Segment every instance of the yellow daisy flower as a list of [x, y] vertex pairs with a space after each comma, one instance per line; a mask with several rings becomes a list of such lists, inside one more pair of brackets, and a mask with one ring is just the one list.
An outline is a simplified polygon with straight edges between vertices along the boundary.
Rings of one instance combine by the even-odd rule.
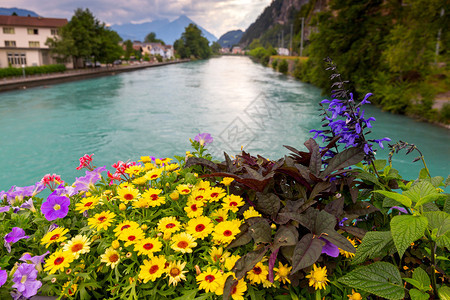
[[194, 189], [200, 191], [205, 191], [209, 189], [210, 187], [210, 183], [209, 181], [205, 181], [201, 180], [195, 185]]
[[189, 185], [185, 184], [181, 184], [176, 187], [177, 191], [182, 195], [187, 195], [191, 193], [191, 189], [190, 189]]
[[150, 163], [145, 163], [144, 166], [145, 171], [149, 171], [155, 169], [156, 167], [154, 164], [149, 162]]
[[45, 245], [47, 249], [49, 245], [53, 243], [59, 243], [66, 240], [68, 238], [65, 236], [64, 235], [69, 232], [69, 230], [62, 227], [58, 227], [44, 235], [41, 240], [41, 244], [45, 244]]
[[235, 265], [238, 259], [239, 260], [241, 257], [238, 255], [232, 255], [231, 257], [227, 258], [224, 262], [224, 267], [229, 271], [231, 271]]
[[194, 201], [195, 202], [188, 201], [187, 206], [183, 208], [187, 214], [187, 215], [189, 218], [193, 218], [201, 216], [203, 213], [203, 207], [201, 207], [205, 204], [201, 202], [196, 203], [198, 202]]
[[157, 226], [158, 230], [165, 233], [166, 232], [173, 233], [178, 231], [181, 229], [181, 225], [180, 222], [177, 221], [175, 217], [164, 217], [159, 221]]
[[214, 220], [219, 223], [227, 220], [228, 216], [228, 210], [223, 209], [219, 209], [215, 211], [213, 211], [210, 215], [210, 217]]
[[129, 187], [134, 188], [134, 185], [133, 184], [126, 181], [124, 182], [123, 182], [120, 184], [119, 184], [118, 188], [121, 189], [125, 189]]
[[226, 196], [226, 192], [223, 188], [219, 187], [213, 187], [206, 191], [207, 195], [208, 195], [211, 202], [216, 202]]
[[209, 252], [211, 258], [214, 263], [217, 263], [222, 261], [223, 260], [225, 261], [230, 255], [230, 253], [228, 252], [223, 253], [223, 248], [221, 247], [217, 248], [213, 246]]
[[193, 236], [185, 232], [184, 232], [177, 234], [172, 237], [173, 243], [171, 244], [171, 248], [176, 251], [178, 251], [184, 253], [192, 253], [192, 248], [196, 247], [197, 245]]
[[147, 183], [148, 181], [148, 180], [146, 176], [143, 176], [135, 178], [132, 180], [133, 184], [139, 185], [143, 185]]
[[207, 293], [211, 292], [215, 292], [220, 286], [222, 274], [217, 270], [212, 270], [209, 266], [206, 271], [201, 273], [197, 276], [196, 277], [197, 282], [199, 285], [199, 289], [203, 289]]
[[223, 203], [223, 205], [222, 203], [224, 209], [231, 210], [232, 212], [236, 212], [240, 209], [238, 208], [242, 206], [245, 204], [243, 200], [240, 196], [234, 195], [230, 195], [228, 196], [227, 196], [222, 199]]
[[162, 275], [165, 271], [166, 258], [165, 257], [161, 255], [162, 256], [154, 256], [149, 259], [151, 260], [144, 260], [144, 264], [140, 266], [139, 279], [143, 280], [144, 283], [147, 283], [149, 281], [154, 281], [158, 278], [162, 276]]
[[175, 164], [169, 164], [165, 166], [165, 170], [168, 172], [178, 169], [180, 167], [178, 163], [173, 163]]
[[160, 159], [156, 159], [155, 162], [157, 165], [161, 165], [165, 164], [166, 165], [171, 161], [173, 160], [170, 158], [162, 158]]
[[92, 228], [96, 228], [97, 231], [103, 230], [107, 230], [116, 216], [114, 212], [104, 211], [102, 212], [94, 215], [94, 217], [88, 219], [88, 225]]
[[241, 278], [235, 286], [232, 287], [231, 293], [230, 295], [233, 300], [244, 300], [244, 293], [245, 293], [247, 289], [247, 285], [243, 278], [242, 280]]
[[71, 284], [70, 281], [68, 281], [63, 285], [61, 293], [62, 292], [65, 296], [73, 296], [76, 292], [78, 287], [77, 284]]
[[113, 230], [116, 236], [119, 236], [122, 232], [123, 231], [130, 228], [138, 228], [140, 227], [138, 223], [137, 222], [125, 220], [118, 224], [117, 227]]
[[234, 178], [228, 177], [224, 177], [222, 181], [221, 182], [223, 185], [228, 186], [234, 181]]
[[216, 225], [216, 226], [213, 233], [213, 239], [216, 243], [221, 244], [229, 244], [235, 237], [240, 231], [239, 226], [240, 226], [238, 222], [232, 221], [225, 221]]
[[114, 269], [116, 267], [120, 260], [120, 255], [118, 251], [113, 248], [107, 248], [104, 254], [101, 255], [101, 262], [107, 263], [106, 264], [106, 266], [111, 266], [111, 269]]
[[123, 188], [119, 188], [117, 191], [119, 198], [122, 202], [127, 203], [131, 202], [132, 201], [136, 201], [139, 196], [139, 190], [134, 188], [135, 187], [128, 186], [130, 187]]
[[148, 171], [145, 176], [146, 176], [148, 180], [155, 180], [159, 178], [160, 177], [163, 170], [161, 169], [153, 169], [149, 171]]
[[274, 280], [278, 280], [284, 284], [287, 283], [285, 282], [291, 283], [289, 279], [288, 280], [288, 276], [292, 268], [292, 266], [290, 267], [287, 266], [289, 265], [284, 266], [280, 261], [279, 264], [278, 268], [275, 268], [272, 270], [276, 271], [276, 275], [274, 279]]
[[150, 156], [141, 156], [140, 159], [140, 161], [144, 163], [144, 164], [146, 163], [150, 163], [152, 161]]
[[139, 255], [144, 255], [151, 256], [155, 253], [160, 251], [162, 247], [162, 243], [160, 242], [158, 238], [145, 238], [141, 240], [140, 240], [135, 244], [134, 249], [134, 250], [138, 252]]
[[80, 212], [81, 213], [82, 213], [88, 210], [95, 208], [95, 207], [99, 202], [99, 198], [94, 196], [91, 197], [83, 198], [80, 202], [75, 204], [75, 210]]
[[248, 272], [246, 277], [250, 280], [251, 283], [255, 283], [257, 284], [261, 283], [266, 280], [269, 272], [268, 267], [264, 265], [263, 264], [262, 262], [258, 262], [253, 268], [253, 269]]
[[145, 234], [141, 228], [129, 228], [124, 230], [119, 234], [118, 239], [124, 241], [125, 243], [124, 247], [128, 247], [130, 245], [135, 244], [139, 241], [145, 238]]
[[214, 226], [212, 222], [208, 217], [204, 216], [201, 216], [190, 220], [189, 221], [186, 226], [186, 232], [190, 234], [195, 238], [199, 239], [203, 239], [213, 232], [214, 228]]
[[185, 269], [186, 263], [187, 262], [181, 263], [181, 261], [172, 261], [166, 269], [167, 275], [166, 277], [169, 277], [169, 286], [171, 285], [176, 286], [180, 281], [185, 280], [186, 280], [186, 276], [183, 274], [188, 272], [183, 270]]
[[143, 167], [139, 165], [129, 166], [125, 171], [125, 173], [130, 175], [131, 176], [136, 176], [143, 172]]
[[[346, 257], [347, 258], [351, 258], [355, 256], [355, 253], [353, 253], [343, 250], [339, 248], [339, 250], [340, 254]], [[357, 248], [356, 242], [352, 239], [351, 240], [348, 236], [347, 239], [355, 248]]]
[[78, 235], [73, 238], [67, 243], [64, 246], [63, 250], [66, 251], [71, 252], [74, 256], [75, 259], [78, 259], [80, 254], [88, 253], [90, 250], [90, 246], [88, 246], [92, 243], [89, 241], [88, 237], [82, 235]]
[[207, 202], [209, 198], [206, 192], [202, 190], [193, 190], [191, 194], [190, 194], [188, 198], [188, 202], [192, 202], [203, 203]]
[[262, 215], [258, 212], [255, 210], [253, 206], [250, 206], [243, 214], [244, 218], [247, 219], [254, 217], [262, 217]]
[[159, 206], [165, 203], [165, 200], [166, 198], [162, 196], [160, 196], [160, 193], [163, 191], [160, 189], [155, 189], [151, 188], [142, 194], [142, 196], [145, 200], [146, 199], [149, 205], [149, 206], [154, 207]]
[[315, 289], [325, 289], [325, 287], [329, 281], [327, 278], [327, 272], [326, 267], [320, 268], [322, 267], [316, 267], [315, 263], [313, 266], [313, 270], [311, 270], [310, 274], [305, 277], [310, 279], [309, 280], [309, 286], [314, 286]]
[[59, 250], [52, 254], [51, 254], [49, 258], [45, 260], [44, 271], [48, 271], [50, 273], [48, 274], [53, 274], [57, 271], [64, 271], [65, 268], [70, 266], [70, 263], [74, 260], [74, 256], [70, 252], [66, 252], [62, 250]]

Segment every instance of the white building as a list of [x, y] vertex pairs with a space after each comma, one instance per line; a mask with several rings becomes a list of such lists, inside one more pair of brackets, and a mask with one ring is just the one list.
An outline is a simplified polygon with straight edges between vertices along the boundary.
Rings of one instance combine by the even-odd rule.
[[[49, 53], [49, 47], [45, 45], [47, 38], [52, 38], [58, 35], [58, 29], [68, 23], [67, 19], [46, 18], [38, 17], [6, 16], [0, 15], [0, 68], [5, 68], [9, 66], [15, 67], [28, 66], [38, 66], [58, 63]], [[71, 63], [66, 65], [70, 67]]]
[[277, 54], [283, 56], [289, 56], [289, 49], [285, 48], [277, 48]]

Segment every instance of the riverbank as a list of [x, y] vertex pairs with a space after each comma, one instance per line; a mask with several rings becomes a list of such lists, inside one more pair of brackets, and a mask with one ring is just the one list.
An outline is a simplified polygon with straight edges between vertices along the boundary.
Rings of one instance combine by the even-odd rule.
[[173, 64], [183, 63], [191, 60], [185, 58], [184, 60], [168, 61], [170, 62], [153, 63], [145, 62], [129, 65], [105, 67], [90, 69], [85, 69], [67, 70], [63, 72], [48, 74], [42, 74], [23, 77], [5, 78], [0, 80], [0, 92], [2, 92], [19, 89], [25, 89], [29, 88], [72, 81], [99, 77], [104, 76], [115, 75], [120, 73], [133, 71], [153, 67], [158, 67]]

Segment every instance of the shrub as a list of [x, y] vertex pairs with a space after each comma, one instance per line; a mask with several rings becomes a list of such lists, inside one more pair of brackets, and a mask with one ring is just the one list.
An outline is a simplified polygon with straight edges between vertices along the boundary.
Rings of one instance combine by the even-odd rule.
[[[66, 70], [66, 66], [62, 64], [53, 64], [55, 65], [51, 65], [35, 66], [25, 67], [25, 74], [28, 75], [45, 74], [58, 72], [62, 72]], [[10, 77], [15, 76], [22, 76], [23, 72], [22, 68], [17, 68], [10, 67], [6, 68], [0, 69], [0, 78]]]
[[285, 59], [281, 60], [281, 61], [278, 66], [278, 71], [284, 74], [287, 74], [288, 73], [288, 69], [289, 67], [288, 63], [286, 59]]
[[277, 69], [278, 61], [277, 59], [273, 59], [272, 63], [272, 67], [275, 71]]

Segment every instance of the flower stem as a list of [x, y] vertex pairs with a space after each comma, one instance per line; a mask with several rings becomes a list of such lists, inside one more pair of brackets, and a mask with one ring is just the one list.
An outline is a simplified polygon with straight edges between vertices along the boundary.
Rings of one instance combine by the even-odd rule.
[[435, 272], [436, 270], [436, 261], [435, 256], [436, 246], [435, 242], [430, 239], [431, 258], [431, 281], [433, 292], [436, 298], [438, 294], [437, 295], [436, 276]]
[[321, 295], [320, 290], [316, 290], [315, 295], [315, 300], [321, 300]]

